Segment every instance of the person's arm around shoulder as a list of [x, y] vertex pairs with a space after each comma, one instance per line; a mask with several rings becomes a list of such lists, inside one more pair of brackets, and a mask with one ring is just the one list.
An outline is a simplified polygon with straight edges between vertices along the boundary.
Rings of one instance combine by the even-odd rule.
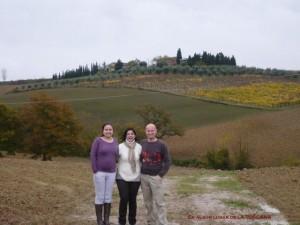
[[121, 156], [122, 149], [121, 151], [123, 144], [124, 143], [120, 143], [119, 145], [118, 143], [117, 157], [117, 162], [118, 164]]
[[140, 143], [136, 143], [136, 147], [135, 147], [139, 154], [141, 153], [142, 147]]
[[145, 141], [145, 139], [141, 140], [139, 144], [140, 146], [140, 163], [142, 163], [143, 159], [142, 154], [143, 146], [142, 146]]
[[141, 160], [142, 148], [141, 144], [137, 143], [136, 144], [135, 149], [137, 152], [138, 157], [139, 161], [140, 165], [141, 164]]
[[168, 171], [170, 167], [171, 163], [171, 159], [169, 151], [167, 146], [164, 142], [160, 140], [161, 146], [162, 162], [162, 168], [158, 175], [162, 178], [162, 177], [166, 176], [165, 175]]

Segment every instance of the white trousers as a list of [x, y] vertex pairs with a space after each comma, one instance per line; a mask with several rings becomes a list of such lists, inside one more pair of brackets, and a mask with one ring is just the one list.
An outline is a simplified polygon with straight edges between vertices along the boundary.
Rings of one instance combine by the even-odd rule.
[[111, 173], [98, 171], [93, 176], [95, 191], [95, 204], [99, 204], [110, 203], [112, 202], [112, 196], [114, 181], [115, 183], [116, 172]]

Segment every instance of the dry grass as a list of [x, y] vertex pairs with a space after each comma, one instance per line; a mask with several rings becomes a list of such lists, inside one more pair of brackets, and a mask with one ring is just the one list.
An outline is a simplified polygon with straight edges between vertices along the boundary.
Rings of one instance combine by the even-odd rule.
[[71, 224], [69, 216], [79, 207], [86, 203], [87, 199], [91, 200], [91, 207], [94, 192], [92, 182], [89, 165], [86, 160], [80, 159], [57, 159], [52, 162], [43, 162], [38, 160], [9, 158], [2, 158], [0, 165], [0, 191], [0, 224]]
[[[53, 225], [95, 225], [94, 200], [94, 191], [89, 160], [77, 158], [56, 158], [49, 163], [17, 156], [0, 158], [0, 225], [38, 225], [42, 224]], [[236, 172], [172, 167], [168, 174], [166, 181], [166, 198], [168, 214], [168, 218], [172, 221], [183, 225], [192, 223], [187, 218], [187, 213], [197, 215], [207, 208], [207, 203], [203, 204], [202, 198], [207, 197], [213, 211], [203, 215], [217, 214], [215, 210], [219, 207], [220, 203], [215, 202], [216, 194], [219, 193], [221, 199], [239, 194], [244, 195], [238, 192], [240, 185], [236, 179]], [[300, 205], [291, 196], [299, 193], [300, 187], [296, 190], [294, 185], [299, 170], [274, 168], [272, 173], [260, 173], [265, 170], [248, 170], [239, 174], [242, 180], [252, 188], [258, 188], [254, 191], [266, 196], [268, 187], [264, 182], [266, 175], [274, 184], [275, 190], [271, 190], [278, 199], [274, 199], [274, 206], [283, 206], [283, 210], [295, 213]], [[195, 193], [190, 193], [191, 189], [185, 189], [189, 195], [183, 197], [177, 193], [177, 184], [183, 184], [189, 188], [196, 184], [205, 192], [204, 196], [195, 189]], [[145, 224], [145, 210], [140, 192], [138, 198], [138, 220], [141, 224]], [[113, 196], [112, 219], [116, 224], [118, 212], [118, 194], [115, 189]], [[224, 207], [222, 213], [230, 215], [237, 212], [230, 207]], [[247, 197], [258, 203], [256, 195], [249, 195], [245, 192]], [[211, 187], [217, 192], [210, 193], [209, 184], [215, 184]], [[281, 172], [277, 183], [277, 171]], [[282, 181], [287, 185], [280, 185]], [[222, 194], [226, 190], [226, 197]], [[234, 180], [229, 182], [229, 177]], [[280, 201], [286, 202], [283, 205]]]
[[203, 157], [208, 150], [224, 146], [229, 148], [229, 151], [234, 152], [239, 151], [240, 141], [243, 146], [248, 146], [251, 161], [254, 165], [259, 167], [268, 166], [275, 166], [295, 163], [300, 160], [300, 107], [295, 108], [282, 111], [261, 113], [261, 114], [251, 116], [234, 121], [205, 126], [198, 128], [187, 130], [183, 137], [171, 137], [166, 140], [170, 147], [174, 158], [183, 159], [199, 158]]
[[[89, 159], [79, 158], [54, 158], [54, 161], [43, 161], [26, 158], [21, 155], [17, 155], [17, 157], [8, 156], [0, 159], [0, 225], [38, 225], [42, 224], [53, 225], [95, 225], [94, 199], [94, 189]], [[185, 215], [181, 212], [176, 203], [168, 205], [168, 211], [169, 217], [177, 220], [181, 220], [185, 219]], [[116, 222], [118, 213], [118, 204], [119, 198], [117, 189], [115, 184], [114, 188], [112, 208], [112, 219]], [[175, 168], [170, 169], [168, 176], [183, 176], [187, 173], [198, 173], [196, 169]], [[138, 199], [138, 220], [142, 222], [145, 218], [145, 210], [141, 196], [141, 189]], [[168, 197], [168, 202], [177, 199], [175, 191], [170, 190]], [[171, 185], [172, 189], [176, 189], [176, 185]], [[186, 208], [183, 204], [181, 208]]]
[[0, 95], [2, 95], [14, 90], [17, 85], [0, 85]]
[[284, 167], [279, 168], [267, 168], [244, 170], [237, 173], [243, 185], [254, 191], [256, 194], [260, 195], [266, 199], [270, 204], [276, 206], [287, 218], [292, 224], [300, 223], [300, 167], [294, 167], [290, 168]]

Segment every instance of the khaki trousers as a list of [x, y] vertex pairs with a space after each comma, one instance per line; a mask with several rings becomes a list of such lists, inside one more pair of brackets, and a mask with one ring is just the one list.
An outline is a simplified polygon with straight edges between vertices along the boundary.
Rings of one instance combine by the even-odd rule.
[[164, 198], [163, 182], [163, 178], [157, 175], [158, 176], [152, 176], [144, 174], [141, 174], [141, 187], [143, 195], [144, 201], [147, 211], [147, 225], [168, 225], [168, 222], [166, 216], [166, 210]]

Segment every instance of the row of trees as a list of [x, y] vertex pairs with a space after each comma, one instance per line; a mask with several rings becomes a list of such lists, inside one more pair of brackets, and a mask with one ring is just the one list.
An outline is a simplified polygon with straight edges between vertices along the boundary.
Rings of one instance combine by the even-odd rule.
[[119, 77], [147, 74], [185, 74], [203, 76], [222, 76], [241, 75], [245, 74], [250, 75], [277, 76], [286, 76], [292, 79], [299, 79], [300, 74], [296, 71], [292, 71], [272, 69], [263, 69], [254, 67], [234, 66], [227, 65], [195, 66], [185, 66], [181, 65], [159, 67], [155, 66], [142, 67], [140, 66], [134, 67], [130, 69], [125, 68], [120, 70], [109, 73], [101, 74], [103, 73], [99, 72], [94, 76], [81, 77], [70, 79], [66, 79], [45, 81], [41, 80], [38, 82], [30, 83], [17, 86], [14, 91], [17, 92], [49, 88], [54, 88], [68, 86], [78, 86], [82, 82], [95, 82], [121, 78]]
[[[42, 161], [51, 160], [53, 156], [59, 155], [64, 156], [72, 155], [73, 156], [84, 156], [88, 155], [91, 142], [95, 136], [91, 134], [99, 133], [99, 130], [95, 131], [88, 131], [88, 135], [84, 135], [83, 127], [68, 104], [60, 102], [48, 95], [39, 93], [31, 96], [30, 102], [23, 105], [20, 109], [16, 110], [10, 108], [0, 103], [0, 155], [2, 150], [6, 151], [11, 154], [18, 152], [31, 153], [33, 158], [37, 158], [42, 157]], [[144, 125], [150, 122], [155, 123], [159, 129], [159, 137], [178, 135], [182, 135], [183, 131], [181, 127], [173, 123], [171, 119], [171, 115], [165, 111], [157, 107], [150, 105], [145, 105], [136, 109], [136, 113], [142, 118], [143, 124], [131, 124], [130, 126], [136, 128], [139, 132], [140, 136], [144, 136]], [[120, 136], [128, 124], [117, 125]]]
[[[161, 67], [174, 65], [178, 64], [191, 66], [208, 65], [231, 65], [236, 66], [236, 61], [234, 56], [230, 57], [224, 55], [222, 52], [214, 55], [205, 51], [201, 54], [196, 53], [192, 56], [188, 56], [188, 59], [183, 59], [180, 47], [177, 51], [176, 57], [162, 56], [156, 57], [152, 60], [153, 64], [152, 67]], [[104, 62], [102, 65], [97, 63], [92, 63], [89, 67], [88, 65], [82, 66], [81, 64], [78, 68], [64, 71], [62, 73], [54, 74], [52, 77], [53, 80], [80, 77], [92, 75], [109, 73], [111, 72], [125, 70], [133, 70], [140, 67], [144, 68], [148, 66], [147, 62], [136, 59], [125, 63], [118, 59], [117, 62], [108, 65]]]
[[204, 51], [202, 55], [201, 54], [197, 54], [195, 53], [193, 57], [189, 56], [187, 60], [187, 64], [191, 66], [203, 63], [203, 64], [210, 65], [229, 65], [236, 66], [236, 61], [234, 56], [228, 57], [230, 56], [225, 56], [222, 52], [218, 53], [215, 55], [208, 53]]
[[104, 66], [99, 65], [97, 62], [91, 64], [90, 67], [88, 65], [82, 66], [81, 64], [78, 68], [64, 71], [64, 72], [58, 74], [54, 74], [52, 77], [53, 80], [70, 78], [74, 78], [79, 77], [93, 75], [97, 74], [99, 70], [100, 71], [104, 69], [102, 68], [105, 68], [105, 64], [102, 65]]
[[228, 57], [230, 56], [226, 56], [221, 52], [216, 54], [216, 55], [209, 53], [205, 51], [204, 50], [202, 54], [198, 53], [199, 54], [196, 53], [192, 56], [189, 55], [187, 59], [182, 59], [182, 55], [180, 47], [177, 51], [176, 58], [176, 63], [177, 65], [182, 64], [186, 64], [190, 66], [194, 66], [209, 65], [229, 65], [236, 66], [236, 61], [234, 56]]
[[141, 61], [137, 59], [136, 60], [132, 60], [127, 63], [123, 63], [119, 58], [116, 63], [113, 63], [108, 65], [104, 62], [102, 65], [97, 63], [92, 63], [89, 67], [88, 65], [82, 66], [81, 64], [78, 68], [64, 71], [64, 72], [52, 75], [52, 79], [55, 80], [61, 79], [74, 78], [86, 76], [92, 76], [98, 74], [105, 74], [114, 71], [122, 71], [120, 70], [125, 69], [129, 70], [136, 67], [147, 67], [147, 63], [145, 61]]

